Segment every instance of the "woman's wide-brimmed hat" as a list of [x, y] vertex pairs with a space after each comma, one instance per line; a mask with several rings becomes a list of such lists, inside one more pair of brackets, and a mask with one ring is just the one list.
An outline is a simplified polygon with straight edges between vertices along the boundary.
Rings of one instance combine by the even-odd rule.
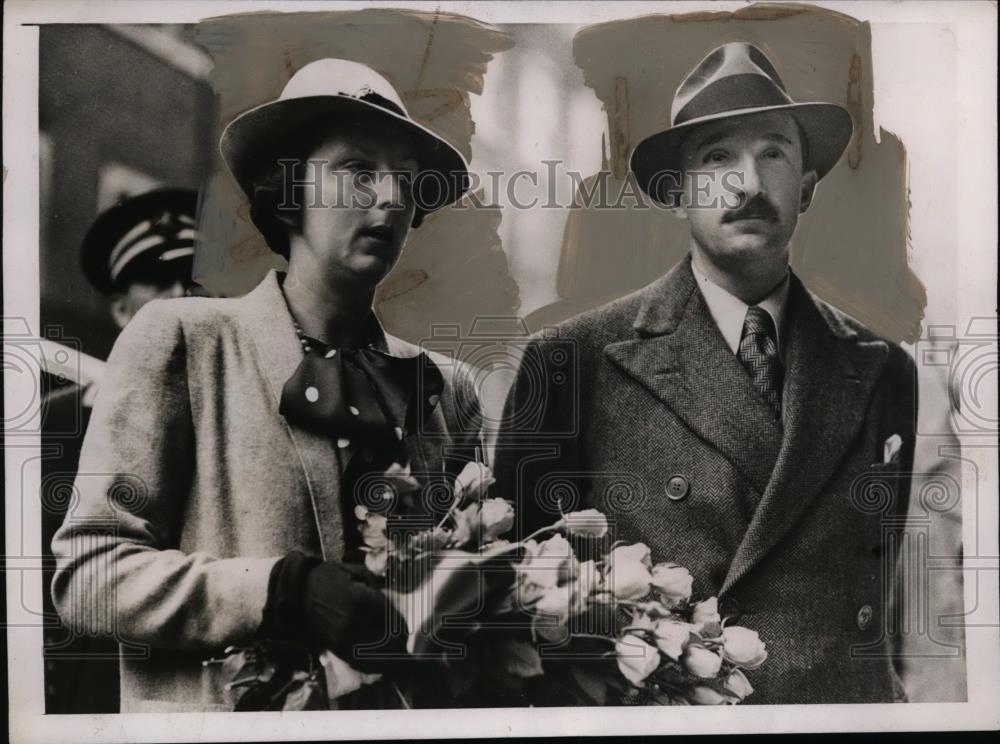
[[234, 178], [248, 197], [253, 198], [254, 181], [281, 151], [281, 146], [292, 135], [301, 136], [301, 128], [311, 122], [333, 129], [339, 117], [345, 119], [360, 114], [373, 114], [398, 127], [401, 134], [411, 138], [417, 149], [416, 156], [419, 164], [418, 211], [427, 213], [455, 203], [469, 187], [468, 165], [460, 152], [444, 139], [411, 118], [399, 94], [389, 81], [366, 65], [343, 59], [325, 58], [309, 63], [297, 71], [286, 84], [278, 99], [257, 106], [236, 117], [225, 129], [220, 140], [220, 152]]
[[826, 102], [796, 102], [789, 96], [774, 66], [759, 48], [744, 42], [734, 42], [720, 46], [707, 55], [686, 77], [676, 91], [671, 108], [671, 127], [641, 141], [631, 153], [630, 166], [640, 187], [653, 198], [661, 201], [656, 183], [659, 175], [668, 172], [678, 173], [683, 170], [679, 155], [680, 145], [693, 128], [708, 122], [775, 111], [786, 111], [798, 121], [806, 137], [808, 158], [803, 168], [815, 171], [818, 179], [823, 178], [839, 160], [853, 133], [853, 122], [850, 114], [842, 105]]

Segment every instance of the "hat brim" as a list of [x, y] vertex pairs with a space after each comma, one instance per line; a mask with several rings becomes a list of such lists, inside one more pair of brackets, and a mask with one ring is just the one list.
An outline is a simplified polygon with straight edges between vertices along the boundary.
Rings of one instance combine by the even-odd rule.
[[365, 113], [377, 115], [413, 139], [417, 149], [416, 156], [421, 174], [432, 173], [441, 174], [442, 178], [434, 177], [434, 183], [421, 190], [425, 196], [419, 199], [418, 210], [426, 214], [449, 205], [460, 199], [469, 187], [469, 168], [462, 154], [446, 140], [409, 118], [372, 103], [347, 96], [322, 95], [273, 101], [251, 109], [234, 119], [225, 129], [220, 140], [220, 152], [231, 173], [248, 198], [253, 198], [254, 178], [259, 178], [261, 170], [279, 150], [285, 138], [294, 131], [314, 120]]
[[197, 216], [198, 192], [193, 189], [174, 187], [165, 187], [146, 192], [126, 199], [102, 212], [89, 227], [81, 245], [80, 254], [82, 270], [90, 283], [103, 294], [111, 294], [113, 290], [108, 263], [111, 252], [118, 241], [131, 228], [157, 210], [166, 209], [188, 215], [193, 219]]
[[668, 172], [679, 173], [683, 170], [680, 155], [680, 146], [694, 128], [707, 123], [722, 120], [747, 117], [775, 111], [786, 111], [796, 118], [804, 131], [808, 142], [809, 159], [803, 169], [815, 171], [818, 179], [822, 179], [838, 162], [849, 142], [854, 130], [852, 117], [846, 109], [836, 104], [823, 102], [803, 102], [729, 111], [691, 120], [645, 138], [634, 149], [630, 158], [630, 167], [641, 189], [657, 202], [666, 203], [658, 197], [656, 183], [670, 183], [661, 177]]

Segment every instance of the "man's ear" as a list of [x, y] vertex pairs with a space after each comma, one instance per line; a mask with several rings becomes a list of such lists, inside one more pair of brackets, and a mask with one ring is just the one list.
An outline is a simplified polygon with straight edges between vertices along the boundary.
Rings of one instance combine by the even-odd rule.
[[816, 172], [812, 169], [803, 174], [800, 195], [800, 213], [804, 213], [809, 207], [814, 196], [816, 187], [818, 180]]
[[111, 299], [109, 309], [112, 317], [119, 329], [123, 329], [132, 318], [132, 313], [130, 312], [126, 295], [122, 294], [114, 294]]

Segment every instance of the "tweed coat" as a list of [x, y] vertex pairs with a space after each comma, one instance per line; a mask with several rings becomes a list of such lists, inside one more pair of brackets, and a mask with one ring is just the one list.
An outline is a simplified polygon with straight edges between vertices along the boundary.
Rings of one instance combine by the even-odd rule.
[[[777, 422], [717, 328], [695, 281], [688, 257], [657, 281], [631, 295], [567, 321], [529, 343], [508, 400], [495, 455], [498, 485], [516, 499], [524, 531], [553, 521], [558, 509], [597, 507], [609, 515], [614, 539], [648, 543], [655, 562], [676, 561], [692, 570], [695, 597], [718, 595], [723, 616], [759, 632], [771, 654], [766, 664], [747, 674], [756, 691], [747, 703], [836, 703], [893, 701], [903, 694], [889, 659], [885, 611], [893, 573], [892, 536], [907, 505], [916, 409], [914, 362], [899, 346], [885, 341], [811, 294], [793, 274], [789, 291], [782, 425]], [[898, 463], [883, 465], [884, 442], [897, 433], [904, 443]], [[873, 478], [889, 489], [872, 488]]]
[[[261, 621], [271, 567], [292, 548], [333, 559], [342, 556], [344, 539], [339, 490], [340, 466], [334, 441], [288, 423], [278, 412], [283, 386], [301, 361], [302, 352], [274, 272], [249, 294], [239, 299], [189, 298], [148, 303], [124, 330], [113, 350], [85, 439], [76, 483], [77, 498], [52, 543], [58, 565], [52, 586], [54, 602], [65, 623], [83, 633], [116, 637], [122, 643], [122, 711], [228, 710], [233, 701], [222, 696], [218, 665], [200, 663], [228, 646], [249, 642]], [[443, 453], [470, 451], [478, 440], [479, 415], [475, 395], [465, 388], [469, 377], [453, 364], [435, 357], [446, 381], [439, 405], [421, 426], [418, 447], [429, 470], [440, 473]], [[386, 345], [393, 356], [414, 356], [418, 348], [386, 334]]]

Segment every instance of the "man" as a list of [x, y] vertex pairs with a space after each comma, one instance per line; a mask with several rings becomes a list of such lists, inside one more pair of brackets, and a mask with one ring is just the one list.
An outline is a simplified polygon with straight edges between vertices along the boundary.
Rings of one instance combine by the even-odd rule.
[[730, 43], [711, 52], [685, 79], [674, 97], [671, 128], [639, 143], [629, 163], [641, 187], [690, 225], [690, 256], [644, 289], [563, 323], [557, 333], [530, 343], [510, 395], [496, 453], [497, 478], [515, 497], [526, 526], [550, 523], [557, 510], [597, 507], [609, 514], [615, 539], [646, 542], [656, 561], [677, 561], [693, 572], [695, 599], [719, 595], [722, 616], [759, 632], [770, 653], [765, 665], [748, 673], [755, 690], [748, 703], [882, 702], [905, 699], [890, 661], [885, 616], [892, 565], [892, 519], [906, 513], [906, 474], [912, 457], [915, 413], [915, 366], [904, 352], [812, 295], [788, 269], [789, 245], [799, 214], [808, 208], [818, 183], [836, 163], [852, 134], [851, 116], [838, 105], [793, 102], [765, 54], [747, 43]]
[[[109, 312], [119, 329], [124, 328], [142, 305], [153, 299], [179, 297], [196, 290], [192, 279], [197, 191], [180, 188], [162, 188], [122, 200], [99, 215], [86, 234], [81, 249], [82, 270], [93, 286], [107, 298]], [[83, 379], [50, 386], [43, 402], [43, 449], [54, 454], [43, 459], [43, 548], [48, 553], [51, 540], [66, 514], [67, 500], [60, 495], [71, 486], [77, 470], [83, 438], [98, 389], [102, 363], [91, 359]], [[46, 628], [46, 712], [51, 713], [97, 713], [118, 711], [118, 644], [74, 635], [62, 625]], [[56, 616], [48, 590], [43, 596], [47, 613]], [[45, 585], [49, 584], [52, 571], [47, 562]], [[59, 358], [60, 350], [53, 350], [52, 357]]]

